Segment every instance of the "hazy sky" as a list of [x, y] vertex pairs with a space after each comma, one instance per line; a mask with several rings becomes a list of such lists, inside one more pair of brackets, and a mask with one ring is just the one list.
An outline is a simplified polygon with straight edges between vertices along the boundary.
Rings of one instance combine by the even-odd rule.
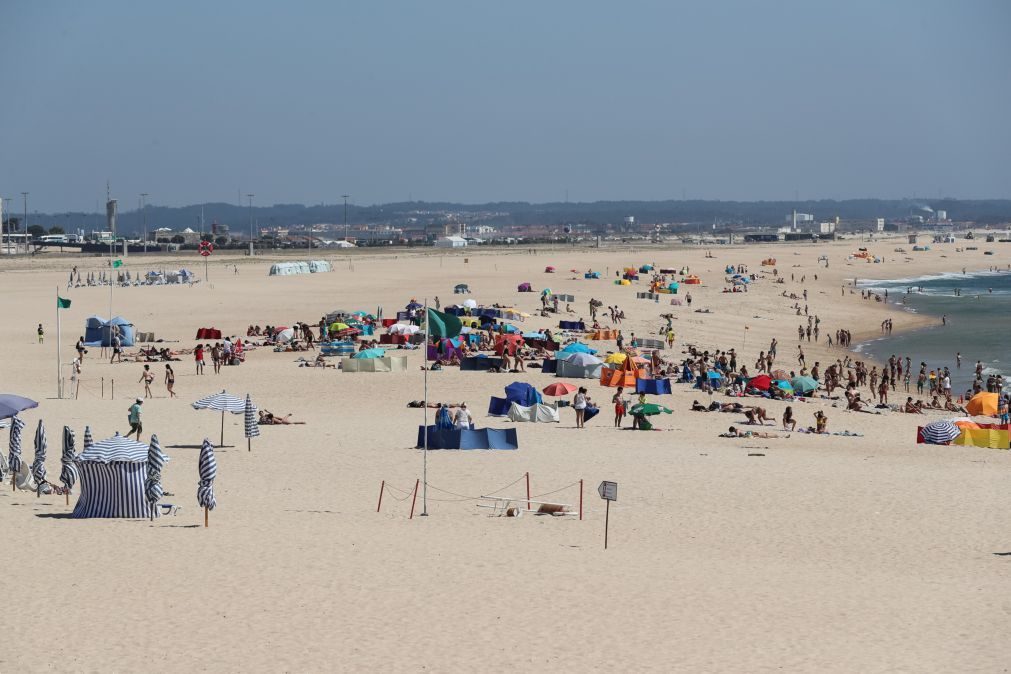
[[104, 196], [107, 177], [126, 208], [133, 208], [141, 191], [161, 205], [238, 200], [238, 191], [256, 193], [254, 204], [339, 202], [345, 192], [358, 204], [414, 199], [477, 202], [501, 200], [554, 201], [613, 199], [765, 199], [879, 197], [1011, 197], [1011, 3], [1006, 0], [835, 0], [598, 2], [594, 0], [345, 2], [207, 1], [136, 2], [3, 0], [0, 31], [0, 194], [12, 197], [29, 190], [31, 211], [92, 210]]

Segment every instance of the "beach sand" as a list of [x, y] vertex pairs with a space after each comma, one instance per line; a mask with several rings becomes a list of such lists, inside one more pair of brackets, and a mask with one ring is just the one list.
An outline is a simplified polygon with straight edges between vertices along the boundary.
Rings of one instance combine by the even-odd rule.
[[[245, 365], [197, 377], [190, 356], [176, 364], [178, 399], [168, 399], [157, 363], [155, 395], [143, 408], [145, 434], [156, 433], [169, 457], [163, 483], [182, 512], [156, 521], [66, 519], [65, 499], [0, 489], [0, 522], [7, 603], [0, 671], [575, 671], [900, 672], [1005, 671], [1011, 659], [1011, 457], [1006, 450], [915, 445], [916, 427], [925, 417], [848, 413], [825, 400], [792, 403], [801, 425], [812, 424], [815, 409], [828, 413], [830, 430], [862, 433], [862, 437], [802, 435], [763, 440], [718, 438], [739, 416], [687, 412], [698, 393], [680, 385], [661, 401], [676, 412], [656, 419], [657, 433], [613, 430], [609, 390], [588, 382], [603, 411], [582, 430], [575, 429], [572, 410], [562, 409], [562, 424], [519, 424], [519, 451], [429, 452], [429, 516], [409, 518], [411, 490], [422, 471], [422, 454], [413, 448], [423, 411], [405, 406], [422, 395], [421, 354], [410, 351], [408, 373], [356, 374], [296, 367], [297, 354], [251, 351]], [[460, 253], [313, 254], [336, 262], [333, 274], [268, 278], [272, 258], [214, 257], [208, 282], [194, 286], [115, 289], [114, 311], [177, 348], [192, 348], [197, 327], [214, 326], [243, 338], [248, 324], [290, 325], [338, 308], [394, 311], [412, 298], [454, 302], [453, 284], [470, 283], [474, 300], [535, 309], [539, 295], [516, 293], [520, 281], [576, 295], [575, 311], [586, 319], [589, 296], [625, 310], [624, 335], [656, 336], [659, 312], [674, 311], [678, 361], [685, 344], [743, 351], [748, 368], [776, 335], [781, 365], [795, 369], [797, 318], [781, 291], [802, 293], [801, 283], [756, 282], [747, 294], [722, 294], [725, 265], [742, 264], [765, 274], [759, 260], [775, 255], [780, 275], [805, 275], [811, 313], [821, 317], [822, 334], [849, 327], [858, 340], [878, 335], [881, 321], [893, 316], [897, 330], [934, 321], [840, 290], [853, 278], [899, 278], [939, 271], [986, 268], [996, 259], [942, 244], [925, 253], [895, 254], [892, 242], [729, 247], [659, 250], [471, 250]], [[61, 426], [91, 426], [97, 439], [127, 430], [127, 406], [142, 392], [141, 365], [101, 362], [95, 348], [86, 357], [79, 400], [56, 400], [56, 287], [73, 305], [62, 313], [63, 361], [69, 362], [86, 316], [108, 314], [109, 288], [64, 289], [70, 266], [99, 270], [96, 257], [0, 262], [5, 320], [1, 323], [3, 390], [39, 399], [39, 408], [23, 414], [30, 432], [41, 416], [49, 429], [49, 475], [58, 480]], [[226, 418], [226, 448], [218, 451], [217, 507], [206, 530], [196, 500], [198, 444], [218, 437], [220, 417], [189, 404], [222, 388], [307, 424], [264, 428], [247, 453], [240, 416]], [[516, 379], [542, 387], [556, 379], [537, 371], [519, 375], [461, 372], [449, 368], [429, 375], [431, 400], [470, 403], [478, 426], [509, 427], [508, 420], [484, 418], [488, 398]], [[690, 309], [634, 299], [637, 288], [612, 285], [615, 269], [645, 263], [688, 268], [703, 278]], [[465, 497], [495, 492], [523, 498], [527, 471], [534, 495], [575, 505], [584, 479], [585, 518], [494, 518]], [[619, 500], [610, 507], [610, 550], [603, 550], [604, 505], [595, 492], [600, 480], [617, 481]], [[128, 269], [202, 267], [194, 256], [128, 261]], [[808, 363], [842, 357], [842, 351], [804, 342]], [[860, 245], [888, 259], [884, 265], [845, 260]], [[557, 321], [532, 317], [523, 327], [556, 327]], [[375, 513], [381, 480], [402, 491], [390, 490]], [[581, 271], [607, 271], [603, 280], [584, 281]], [[35, 343], [38, 322], [48, 330], [45, 345]], [[785, 403], [764, 405], [778, 419]], [[23, 458], [33, 457], [29, 431]]]

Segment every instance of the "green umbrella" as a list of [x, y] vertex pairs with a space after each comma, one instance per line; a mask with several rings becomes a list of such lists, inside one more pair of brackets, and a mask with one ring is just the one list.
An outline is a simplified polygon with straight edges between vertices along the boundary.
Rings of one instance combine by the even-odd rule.
[[644, 403], [632, 406], [629, 411], [632, 415], [654, 416], [661, 413], [672, 414], [672, 410], [663, 406], [652, 403]]

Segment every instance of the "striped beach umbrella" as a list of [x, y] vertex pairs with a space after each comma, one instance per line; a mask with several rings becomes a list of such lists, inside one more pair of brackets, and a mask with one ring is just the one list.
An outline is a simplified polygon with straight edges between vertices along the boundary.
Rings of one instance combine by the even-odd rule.
[[925, 443], [932, 444], [948, 444], [961, 434], [961, 430], [952, 421], [940, 420], [928, 424], [922, 428], [922, 436]]
[[21, 447], [22, 439], [22, 432], [26, 423], [20, 417], [13, 416], [10, 434], [9, 461], [9, 468], [15, 478], [22, 468], [22, 461], [21, 457], [22, 451]]
[[90, 426], [86, 426], [84, 431], [83, 440], [83, 449], [86, 451], [91, 448], [94, 444], [93, 436], [91, 431]]
[[147, 456], [147, 468], [145, 486], [145, 497], [151, 508], [151, 517], [152, 521], [156, 515], [158, 501], [162, 498], [164, 491], [161, 482], [161, 474], [166, 458], [162, 452], [157, 436], [152, 433]]
[[247, 440], [247, 451], [251, 451], [251, 439], [260, 435], [257, 416], [257, 409], [252, 403], [250, 395], [247, 394], [245, 402], [244, 413], [244, 433]]
[[32, 475], [37, 485], [37, 496], [41, 495], [42, 485], [46, 483], [46, 477], [47, 473], [45, 465], [47, 450], [47, 441], [44, 423], [40, 418], [35, 435], [35, 453], [33, 462], [31, 466]]
[[60, 480], [63, 484], [68, 492], [67, 500], [69, 504], [69, 492], [75, 485], [78, 480], [79, 475], [77, 467], [75, 463], [76, 459], [75, 448], [75, 435], [73, 430], [68, 426], [64, 426], [61, 459], [62, 468], [61, 469]]
[[223, 445], [224, 419], [225, 412], [229, 412], [235, 414], [243, 414], [245, 411], [245, 400], [228, 394], [223, 390], [222, 392], [208, 396], [192, 403], [192, 407], [198, 410], [203, 409], [207, 409], [221, 412], [221, 433], [219, 447]]
[[213, 446], [209, 440], [205, 438], [200, 451], [198, 467], [199, 473], [199, 480], [197, 494], [198, 504], [205, 508], [205, 527], [208, 526], [208, 512], [216, 507], [216, 501], [213, 489], [213, 483], [216, 477], [217, 471], [216, 461]]

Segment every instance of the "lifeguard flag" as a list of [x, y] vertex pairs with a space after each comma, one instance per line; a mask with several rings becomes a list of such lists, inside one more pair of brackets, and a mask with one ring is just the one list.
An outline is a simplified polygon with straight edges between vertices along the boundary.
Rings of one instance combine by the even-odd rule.
[[432, 309], [428, 309], [427, 319], [429, 324], [429, 334], [441, 338], [453, 338], [460, 334], [462, 327], [462, 323], [459, 318], [453, 315], [437, 311]]
[[69, 308], [71, 305], [71, 300], [58, 297], [57, 298], [57, 304], [58, 308], [63, 309]]

